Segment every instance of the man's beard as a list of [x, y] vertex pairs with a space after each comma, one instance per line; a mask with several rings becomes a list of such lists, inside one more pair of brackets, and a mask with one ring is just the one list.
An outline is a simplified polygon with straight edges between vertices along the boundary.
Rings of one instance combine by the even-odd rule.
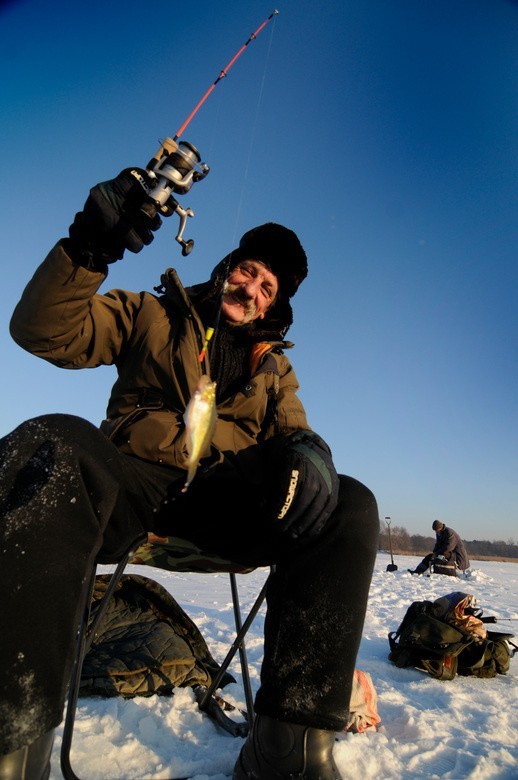
[[238, 303], [244, 307], [244, 317], [238, 322], [230, 320], [228, 321], [231, 326], [241, 326], [249, 323], [254, 320], [256, 312], [256, 306], [254, 302], [239, 293], [240, 285], [233, 284], [226, 281], [223, 288], [223, 296], [227, 295], [231, 295], [234, 302]]

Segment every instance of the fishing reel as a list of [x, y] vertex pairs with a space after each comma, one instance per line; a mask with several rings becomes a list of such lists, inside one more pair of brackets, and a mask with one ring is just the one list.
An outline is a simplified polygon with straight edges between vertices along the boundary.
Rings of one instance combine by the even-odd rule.
[[142, 210], [152, 217], [155, 208], [164, 216], [169, 216], [176, 212], [179, 216], [180, 224], [178, 232], [175, 238], [182, 246], [182, 255], [186, 256], [192, 251], [194, 244], [194, 239], [184, 240], [183, 234], [188, 218], [194, 216], [193, 210], [189, 208], [184, 209], [172, 194], [174, 193], [182, 195], [189, 191], [194, 183], [199, 181], [206, 177], [210, 169], [208, 165], [201, 162], [201, 157], [197, 149], [190, 143], [183, 141], [178, 142], [168, 137], [162, 143], [159, 149], [147, 166], [148, 173], [155, 185], [148, 192], [149, 201], [142, 206]]

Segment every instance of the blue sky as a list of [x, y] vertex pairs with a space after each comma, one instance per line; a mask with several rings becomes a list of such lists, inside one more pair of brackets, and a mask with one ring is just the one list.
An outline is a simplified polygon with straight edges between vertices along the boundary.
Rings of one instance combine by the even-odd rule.
[[267, 4], [264, 0], [145, 4], [132, 0], [74, 2], [15, 0], [0, 5], [1, 139], [3, 277], [0, 292], [0, 357], [4, 373], [0, 436], [31, 416], [57, 411], [77, 414], [97, 423], [102, 420], [115, 369], [64, 372], [23, 352], [9, 337], [7, 322], [24, 286], [53, 243], [64, 234], [92, 186], [130, 165], [145, 165], [163, 137], [174, 134], [225, 65], [275, 7], [279, 12], [221, 81], [181, 137], [197, 146], [212, 171], [180, 201], [195, 212], [184, 234], [196, 242], [191, 256], [183, 258], [176, 242], [177, 215], [165, 222], [151, 247], [113, 266], [103, 288], [153, 289], [165, 268], [175, 266], [185, 284], [202, 281], [249, 227], [271, 220], [295, 229], [308, 253], [310, 273], [294, 300], [295, 322], [288, 335], [296, 346], [291, 352], [311, 426], [329, 441], [338, 469], [367, 483], [377, 496], [381, 516], [413, 533], [430, 533], [433, 518], [440, 518], [467, 539], [518, 539], [517, 376], [517, 145], [518, 4], [509, 0], [341, 0], [319, 3], [296, 0]]

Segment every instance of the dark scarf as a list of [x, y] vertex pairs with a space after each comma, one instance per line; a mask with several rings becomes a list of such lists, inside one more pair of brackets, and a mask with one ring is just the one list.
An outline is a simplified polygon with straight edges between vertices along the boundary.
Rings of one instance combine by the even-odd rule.
[[210, 350], [211, 379], [216, 382], [216, 401], [218, 402], [237, 392], [240, 388], [249, 378], [249, 361], [251, 342], [243, 332], [243, 328], [233, 327], [222, 320], [215, 332]]

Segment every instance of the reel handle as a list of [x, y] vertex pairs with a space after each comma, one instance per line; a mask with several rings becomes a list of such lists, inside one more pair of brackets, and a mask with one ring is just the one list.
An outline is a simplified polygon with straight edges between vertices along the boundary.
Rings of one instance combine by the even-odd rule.
[[178, 232], [175, 239], [182, 247], [182, 255], [187, 256], [192, 250], [194, 246], [194, 239], [184, 240], [183, 237], [183, 232], [187, 223], [187, 217], [194, 217], [194, 212], [191, 208], [184, 209], [173, 199], [176, 204], [175, 212], [180, 216], [180, 224]]

